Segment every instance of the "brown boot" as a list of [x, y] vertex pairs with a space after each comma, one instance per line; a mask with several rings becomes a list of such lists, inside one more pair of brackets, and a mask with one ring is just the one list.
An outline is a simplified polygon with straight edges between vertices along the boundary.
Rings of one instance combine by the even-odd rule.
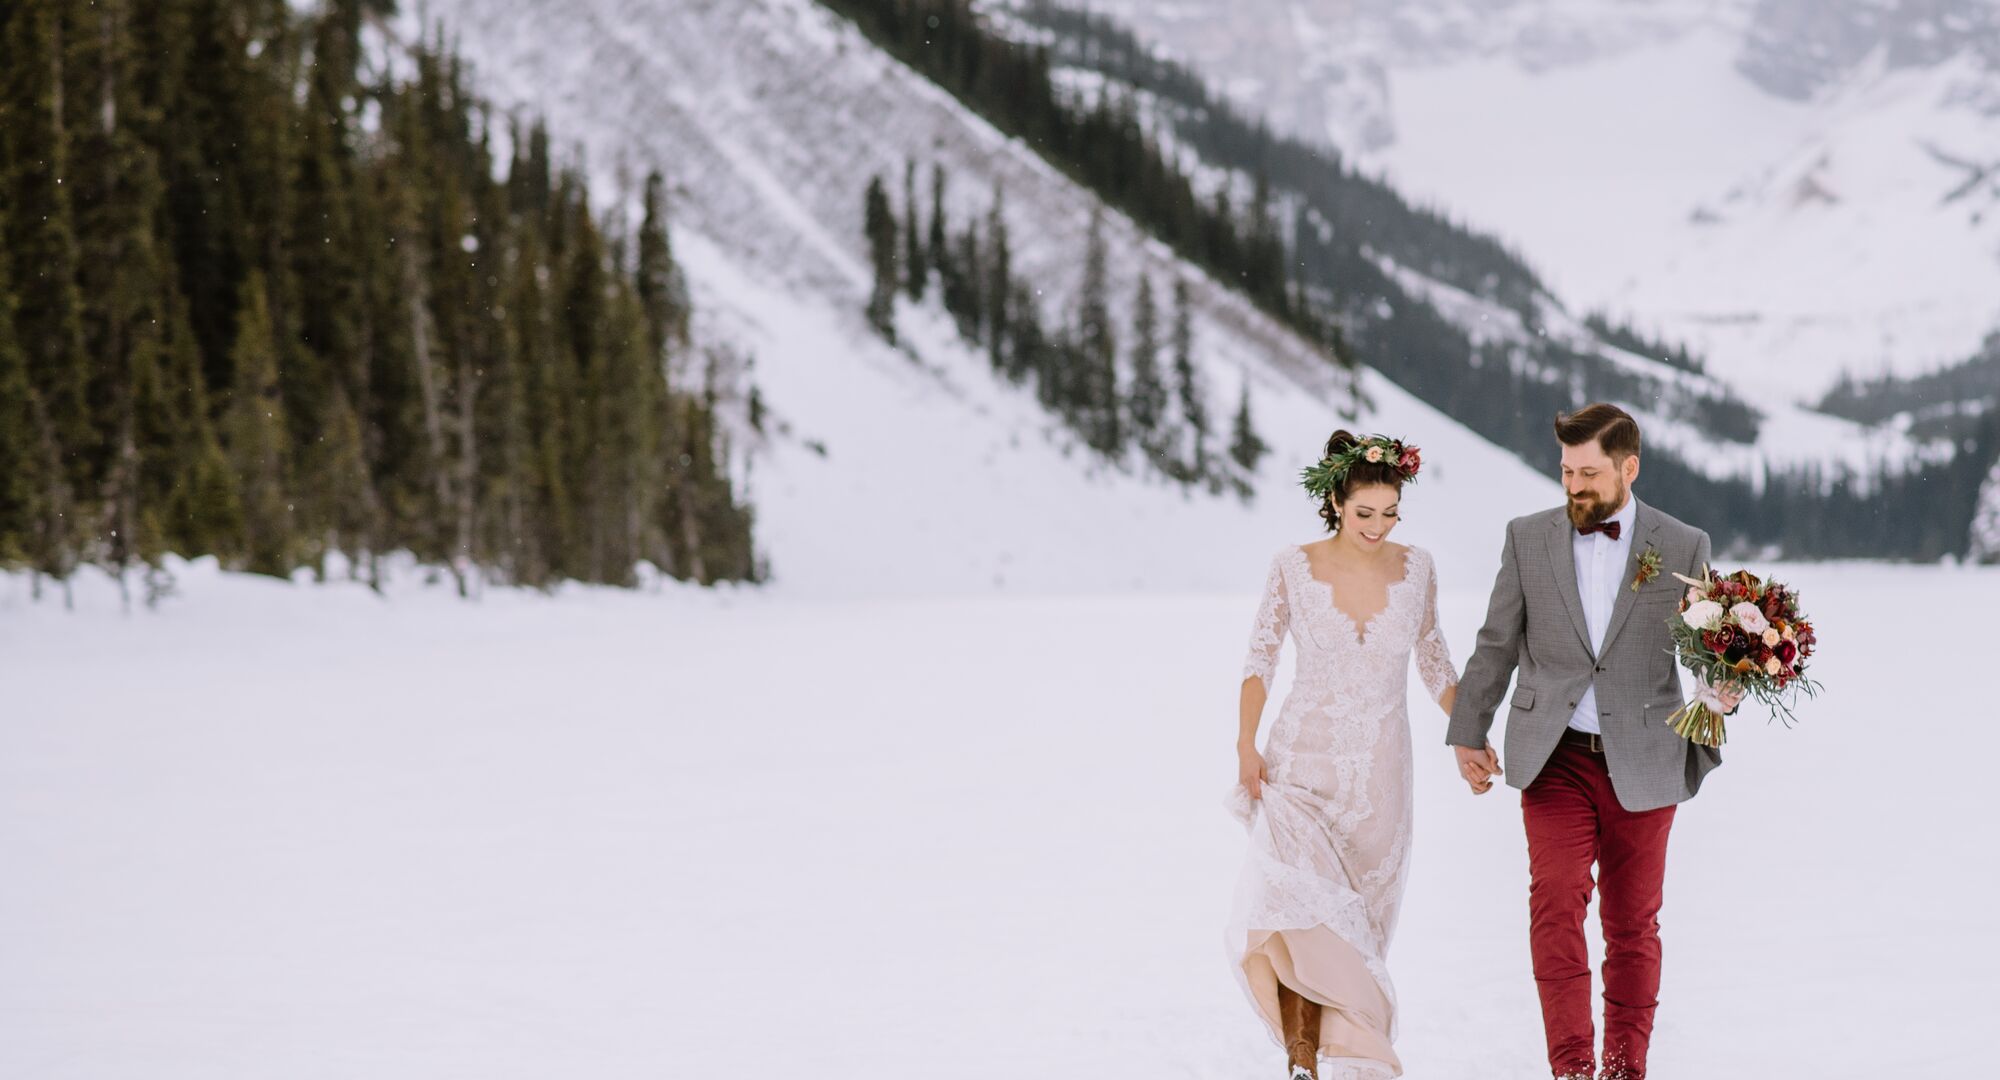
[[1289, 1080], [1297, 1080], [1300, 1076], [1316, 1080], [1322, 1007], [1280, 984], [1278, 991], [1279, 1015], [1290, 1068]]

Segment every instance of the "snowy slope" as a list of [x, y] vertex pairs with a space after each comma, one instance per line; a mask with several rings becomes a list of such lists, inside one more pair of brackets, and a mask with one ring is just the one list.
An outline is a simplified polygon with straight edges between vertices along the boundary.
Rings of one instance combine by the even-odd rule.
[[1696, 348], [1755, 401], [1814, 399], [1844, 372], [1921, 371], [1967, 357], [2000, 319], [2000, 192], [1991, 177], [1991, 106], [2000, 94], [1992, 58], [1990, 5], [1966, 1], [1882, 11], [1882, 5], [1689, 0], [1662, 4], [1504, 0], [1197, 0], [1169, 5], [1097, 0], [1087, 5], [1127, 20], [1288, 130], [1334, 143], [1396, 184], [1512, 241], [1573, 307], [1607, 309]]
[[[1122, 310], [1143, 270], [1163, 292], [1176, 274], [1195, 282], [1197, 347], [1214, 412], [1228, 416], [1247, 377], [1259, 430], [1277, 450], [1265, 462], [1254, 504], [1181, 490], [1147, 475], [1098, 463], [1033, 403], [1032, 394], [993, 377], [985, 358], [959, 344], [941, 312], [903, 307], [901, 327], [918, 360], [882, 345], [861, 319], [868, 281], [861, 221], [863, 186], [877, 172], [898, 192], [905, 159], [947, 166], [954, 217], [986, 213], [996, 183], [1004, 188], [1018, 272], [1048, 284], [1052, 318], [1075, 288], [1092, 199], [809, 0], [643, 3], [626, 0], [435, 0], [427, 7], [473, 64], [476, 85], [502, 104], [546, 114], [558, 135], [578, 138], [602, 192], [657, 164], [671, 180], [676, 250], [688, 267], [703, 334], [753, 355], [752, 375], [772, 416], [768, 441], [738, 431], [733, 447], [750, 453], [749, 493], [778, 587], [820, 593], [1222, 587], [1240, 584], [1244, 559], [1261, 560], [1278, 540], [1312, 534], [1318, 520], [1294, 481], [1355, 398], [1347, 377], [1300, 340], [1115, 217], [1110, 221], [1112, 295]], [[1447, 504], [1485, 516], [1552, 503], [1554, 485], [1377, 377], [1364, 374], [1364, 393], [1378, 408], [1357, 423], [1423, 443], [1432, 467], [1411, 510]]]

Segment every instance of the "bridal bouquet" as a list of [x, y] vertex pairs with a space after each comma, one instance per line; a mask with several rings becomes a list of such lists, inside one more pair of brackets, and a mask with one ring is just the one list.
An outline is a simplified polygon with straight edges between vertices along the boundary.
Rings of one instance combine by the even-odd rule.
[[1716, 688], [1736, 683], [1744, 695], [1766, 704], [1789, 725], [1795, 718], [1790, 704], [1796, 691], [1815, 697], [1821, 687], [1803, 674], [1817, 642], [1812, 624], [1800, 612], [1796, 595], [1781, 583], [1764, 581], [1745, 570], [1727, 576], [1705, 567], [1706, 581], [1674, 575], [1690, 586], [1670, 624], [1677, 658], [1701, 683], [1694, 700], [1668, 718], [1677, 733], [1700, 745], [1719, 746], [1725, 741], [1723, 702]]

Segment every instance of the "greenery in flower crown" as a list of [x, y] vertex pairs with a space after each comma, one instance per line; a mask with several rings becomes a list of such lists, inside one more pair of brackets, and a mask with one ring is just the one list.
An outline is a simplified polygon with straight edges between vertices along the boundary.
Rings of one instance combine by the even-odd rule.
[[[1336, 455], [1325, 458], [1302, 471], [1302, 485], [1317, 500], [1324, 500], [1337, 489], [1353, 466], [1361, 462], [1385, 463], [1400, 472], [1405, 483], [1414, 482], [1420, 470], [1422, 462], [1419, 448], [1385, 436], [1373, 435]], [[1371, 460], [1370, 451], [1377, 452]]]

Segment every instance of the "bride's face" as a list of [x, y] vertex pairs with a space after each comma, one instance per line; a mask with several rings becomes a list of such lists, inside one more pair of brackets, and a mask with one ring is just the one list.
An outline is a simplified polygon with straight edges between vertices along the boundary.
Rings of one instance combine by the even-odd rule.
[[1339, 538], [1354, 544], [1362, 550], [1378, 550], [1400, 521], [1400, 493], [1396, 488], [1386, 485], [1372, 485], [1352, 491], [1346, 501], [1336, 501], [1335, 507], [1340, 515]]

